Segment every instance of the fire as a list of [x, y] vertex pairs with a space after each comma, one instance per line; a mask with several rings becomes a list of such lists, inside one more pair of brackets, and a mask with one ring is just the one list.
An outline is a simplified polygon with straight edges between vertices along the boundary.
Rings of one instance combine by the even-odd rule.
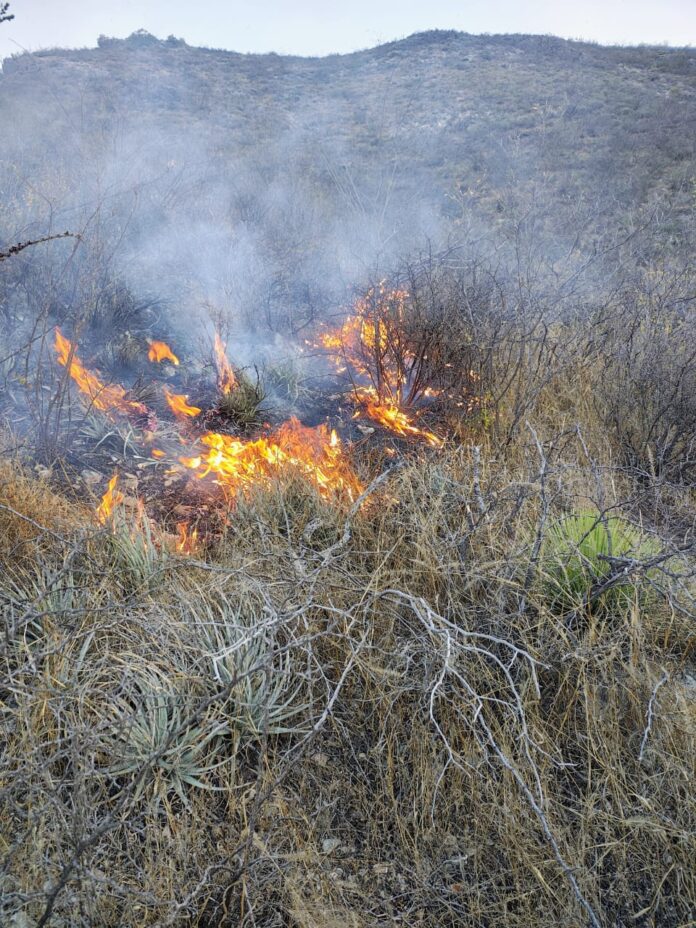
[[149, 360], [156, 363], [160, 363], [165, 360], [171, 361], [174, 365], [178, 366], [180, 362], [178, 358], [167, 344], [161, 341], [151, 341], [149, 346], [148, 355]]
[[[356, 398], [364, 412], [372, 419], [394, 433], [402, 436], [419, 438], [424, 440], [433, 447], [442, 447], [443, 439], [431, 432], [421, 429], [414, 425], [410, 417], [395, 404], [387, 400], [380, 401], [378, 394], [373, 388], [361, 388], [356, 391]], [[360, 416], [360, 410], [355, 414]]]
[[226, 354], [226, 346], [220, 337], [218, 333], [215, 333], [214, 342], [214, 354], [218, 377], [218, 386], [221, 392], [226, 395], [230, 393], [236, 388], [237, 382], [236, 378]]
[[[401, 333], [405, 302], [409, 294], [403, 290], [387, 290], [382, 283], [378, 289], [370, 289], [366, 295], [356, 301], [354, 314], [350, 315], [338, 329], [323, 333], [319, 340], [321, 346], [329, 351], [339, 372], [348, 367], [352, 373], [373, 380], [376, 388], [387, 391], [394, 399], [400, 401], [407, 374], [403, 364], [396, 363], [395, 356], [399, 351], [403, 337]], [[404, 360], [408, 361], [408, 355], [404, 352]]]
[[200, 480], [212, 474], [227, 493], [233, 494], [257, 483], [268, 483], [278, 474], [292, 469], [306, 477], [322, 495], [329, 496], [336, 492], [346, 492], [352, 498], [360, 492], [361, 486], [345, 459], [338, 435], [322, 425], [315, 428], [304, 427], [294, 416], [270, 436], [249, 441], [209, 431], [198, 440], [207, 449], [197, 456], [179, 459], [184, 466], [195, 471]]
[[201, 413], [201, 408], [188, 404], [188, 394], [178, 394], [172, 393], [165, 385], [164, 390], [166, 401], [176, 417], [184, 420], [188, 417], [195, 417]]
[[111, 518], [115, 508], [123, 502], [124, 498], [123, 494], [117, 487], [119, 478], [118, 474], [114, 474], [110, 480], [107, 489], [102, 498], [100, 505], [97, 507], [96, 514], [98, 521], [102, 524], [106, 524]]
[[188, 523], [184, 522], [177, 523], [177, 530], [178, 538], [176, 546], [177, 551], [186, 554], [191, 554], [196, 552], [198, 540], [198, 530], [195, 528], [191, 531]]
[[354, 314], [348, 317], [339, 328], [320, 334], [319, 345], [327, 350], [338, 372], [348, 371], [353, 383], [353, 399], [359, 407], [355, 417], [364, 414], [397, 435], [421, 439], [433, 446], [442, 446], [443, 440], [433, 433], [419, 428], [414, 423], [412, 414], [407, 411], [417, 397], [430, 398], [437, 397], [441, 391], [420, 382], [416, 372], [418, 361], [407, 347], [404, 332], [405, 310], [409, 292], [398, 289], [388, 290], [383, 283], [356, 301]]
[[74, 344], [64, 337], [57, 327], [55, 333], [55, 347], [58, 357], [58, 362], [68, 369], [70, 375], [82, 393], [88, 396], [92, 405], [97, 409], [111, 416], [118, 413], [128, 416], [149, 416], [149, 411], [145, 405], [139, 402], [128, 399], [127, 392], [122, 386], [113, 384], [109, 385], [104, 384], [95, 373], [85, 368], [77, 356]]

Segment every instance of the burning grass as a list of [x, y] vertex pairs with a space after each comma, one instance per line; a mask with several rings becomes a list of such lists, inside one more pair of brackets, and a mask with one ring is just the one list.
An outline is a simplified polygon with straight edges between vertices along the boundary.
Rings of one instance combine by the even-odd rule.
[[302, 426], [297, 419], [292, 418], [268, 438], [260, 438], [254, 441], [245, 441], [217, 433], [205, 433], [198, 441], [208, 450], [192, 457], [181, 457], [180, 463], [194, 471], [201, 480], [212, 474], [226, 493], [233, 495], [245, 487], [278, 478], [284, 473], [296, 472], [302, 475], [323, 494], [333, 495], [344, 491], [353, 499], [361, 489], [359, 481], [344, 458], [340, 441], [336, 432], [321, 426], [312, 429]]
[[75, 347], [56, 327], [55, 334], [55, 348], [58, 361], [68, 372], [82, 394], [88, 398], [90, 405], [112, 418], [118, 416], [142, 418], [149, 416], [149, 411], [145, 405], [129, 398], [126, 390], [118, 384], [105, 384], [99, 377], [97, 373], [89, 370], [83, 365], [76, 353]]

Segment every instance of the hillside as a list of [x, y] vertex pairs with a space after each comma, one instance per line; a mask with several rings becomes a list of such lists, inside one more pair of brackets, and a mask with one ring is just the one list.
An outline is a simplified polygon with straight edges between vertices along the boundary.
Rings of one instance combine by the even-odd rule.
[[[557, 235], [574, 236], [589, 224], [588, 243], [599, 228], [626, 229], [643, 207], [671, 213], [668, 234], [674, 244], [693, 234], [693, 179], [696, 173], [696, 49], [607, 47], [536, 36], [474, 36], [452, 32], [430, 32], [349, 55], [313, 59], [247, 54], [188, 47], [182, 40], [159, 41], [144, 33], [122, 41], [102, 38], [98, 49], [52, 50], [6, 59], [0, 82], [0, 119], [17, 130], [2, 139], [3, 156], [10, 157], [35, 142], [52, 147], [57, 156], [74, 158], [109, 136], [115, 151], [131, 136], [178, 151], [195, 141], [195, 156], [216, 180], [226, 176], [237, 190], [251, 171], [272, 185], [312, 181], [321, 214], [337, 210], [387, 217], [395, 225], [406, 203], [415, 200], [433, 210], [432, 223], [473, 214], [499, 226], [511, 212], [522, 215], [533, 203]], [[244, 192], [247, 215], [263, 195], [256, 189]]]

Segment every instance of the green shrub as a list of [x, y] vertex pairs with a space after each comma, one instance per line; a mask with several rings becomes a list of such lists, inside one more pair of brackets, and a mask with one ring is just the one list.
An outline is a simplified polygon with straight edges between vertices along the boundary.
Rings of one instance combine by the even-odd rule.
[[625, 579], [602, 592], [601, 588], [616, 568], [612, 563], [613, 558], [643, 559], [656, 552], [653, 543], [644, 537], [639, 530], [619, 516], [604, 516], [594, 512], [579, 512], [568, 515], [553, 525], [546, 539], [542, 570], [545, 596], [554, 610], [565, 611], [590, 608], [606, 613], [624, 609], [639, 593], [635, 574], [627, 574]]

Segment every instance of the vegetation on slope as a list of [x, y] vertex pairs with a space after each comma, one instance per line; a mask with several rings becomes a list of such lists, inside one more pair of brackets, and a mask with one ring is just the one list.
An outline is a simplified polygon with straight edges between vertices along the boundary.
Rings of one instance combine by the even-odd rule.
[[[4, 744], [1, 786], [4, 919], [11, 924], [130, 925], [376, 925], [386, 920], [425, 925], [685, 925], [695, 904], [693, 768], [695, 737], [693, 488], [684, 451], [667, 466], [648, 434], [641, 466], [598, 410], [609, 410], [605, 397], [622, 391], [630, 408], [618, 423], [630, 437], [641, 427], [642, 405], [631, 385], [640, 361], [617, 367], [623, 324], [613, 333], [604, 328], [601, 350], [578, 345], [568, 357], [572, 326], [532, 346], [489, 424], [473, 419], [457, 442], [404, 455], [383, 472], [370, 451], [354, 452], [368, 489], [353, 505], [323, 498], [291, 474], [238, 500], [221, 535], [193, 555], [172, 554], [162, 530], [125, 501], [105, 528], [77, 501], [71, 470], [60, 494], [26, 472], [7, 446], [0, 485], [4, 617], [2, 716]], [[672, 397], [686, 346], [664, 316], [658, 328], [677, 335], [670, 343]], [[498, 364], [519, 336], [496, 345]], [[652, 342], [644, 307], [637, 329]], [[679, 311], [682, 325], [693, 327], [693, 312]], [[541, 356], [544, 380], [532, 378]]]

